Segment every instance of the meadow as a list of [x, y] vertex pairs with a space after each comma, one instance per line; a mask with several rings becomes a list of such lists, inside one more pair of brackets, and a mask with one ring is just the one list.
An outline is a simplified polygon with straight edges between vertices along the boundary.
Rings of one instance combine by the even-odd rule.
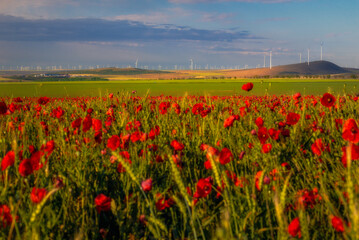
[[[222, 82], [208, 80], [205, 88], [199, 83], [163, 82], [159, 88], [152, 87], [148, 95], [148, 85], [141, 81], [124, 86], [119, 83], [42, 83], [1, 83], [0, 112], [0, 239], [291, 239], [359, 239], [358, 197], [359, 193], [359, 170], [357, 162], [359, 158], [358, 97], [354, 95], [357, 83], [353, 81], [327, 82], [323, 80], [311, 83], [306, 81], [289, 84], [281, 80], [268, 82], [264, 80]], [[235, 94], [224, 92], [235, 87]], [[207, 91], [208, 95], [190, 95]], [[189, 94], [178, 96], [183, 91]], [[155, 96], [158, 92], [166, 95]]]
[[333, 80], [321, 79], [250, 79], [256, 87], [249, 93], [242, 91], [241, 86], [248, 80], [242, 79], [194, 79], [192, 80], [134, 80], [83, 82], [46, 82], [38, 83], [34, 82], [0, 83], [0, 97], [8, 96], [19, 97], [27, 96], [30, 97], [41, 96], [62, 97], [66, 96], [70, 97], [81, 96], [103, 96], [109, 93], [128, 92], [136, 91], [136, 95], [143, 96], [149, 94], [153, 96], [166, 95], [176, 96], [193, 95], [208, 95], [213, 96], [218, 95], [222, 96], [239, 95], [271, 95], [292, 94], [299, 92], [305, 95], [317, 95], [328, 91], [337, 94], [354, 94], [358, 93], [359, 85], [359, 81], [354, 79]]

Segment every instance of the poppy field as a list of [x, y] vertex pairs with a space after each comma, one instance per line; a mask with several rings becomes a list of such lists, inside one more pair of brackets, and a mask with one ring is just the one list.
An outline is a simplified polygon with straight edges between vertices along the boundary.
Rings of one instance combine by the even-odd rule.
[[[316, 95], [306, 95], [299, 93], [289, 95], [241, 96], [136, 96], [136, 91], [96, 97], [0, 97], [0, 239], [297, 239], [359, 239], [358, 197], [359, 193], [359, 169], [356, 161], [359, 157], [359, 129], [357, 125], [359, 106], [358, 97], [353, 95], [338, 95], [326, 92]], [[258, 83], [245, 83], [240, 90], [246, 93], [254, 89]]]

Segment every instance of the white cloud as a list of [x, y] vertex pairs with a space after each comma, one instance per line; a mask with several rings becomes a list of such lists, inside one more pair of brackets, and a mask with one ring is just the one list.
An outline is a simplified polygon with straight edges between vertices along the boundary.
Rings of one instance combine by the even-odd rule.
[[231, 23], [234, 21], [230, 20], [233, 18], [234, 14], [230, 13], [220, 13], [222, 14], [216, 13], [203, 13], [202, 16], [201, 20], [204, 22], [216, 22]]
[[170, 17], [169, 15], [164, 13], [158, 12], [153, 12], [155, 13], [147, 14], [130, 14], [120, 15], [113, 17], [107, 19], [112, 20], [125, 20], [142, 22], [147, 23], [167, 23]]
[[125, 14], [107, 18], [107, 20], [124, 20], [141, 22], [146, 23], [162, 24], [174, 22], [172, 21], [176, 19], [187, 17], [193, 15], [193, 13], [187, 10], [185, 10], [181, 8], [168, 8], [161, 11], [154, 11], [144, 14]]
[[24, 17], [28, 19], [49, 18], [53, 18], [52, 14], [47, 11], [47, 8], [57, 6], [71, 5], [72, 6], [78, 6], [80, 3], [73, 0], [0, 0], [0, 14]]

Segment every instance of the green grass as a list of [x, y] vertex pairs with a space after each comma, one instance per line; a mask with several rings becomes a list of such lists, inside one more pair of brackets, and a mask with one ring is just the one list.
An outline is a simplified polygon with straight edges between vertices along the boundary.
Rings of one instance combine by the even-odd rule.
[[[308, 95], [317, 95], [327, 91], [337, 94], [354, 94], [358, 92], [359, 84], [359, 80], [338, 80], [316, 79], [247, 79], [225, 80], [214, 80], [210, 79], [200, 80], [142, 80], [99, 82], [63, 82], [23, 83], [0, 83], [0, 96], [49, 96], [53, 97], [74, 96], [96, 96], [126, 91], [137, 91], [137, 95], [144, 95], [149, 91], [149, 95], [165, 95], [182, 96], [186, 94], [193, 95], [263, 95], [268, 94], [272, 95], [291, 94], [298, 92]], [[242, 85], [247, 82], [254, 82], [254, 89], [248, 93], [241, 89]]]

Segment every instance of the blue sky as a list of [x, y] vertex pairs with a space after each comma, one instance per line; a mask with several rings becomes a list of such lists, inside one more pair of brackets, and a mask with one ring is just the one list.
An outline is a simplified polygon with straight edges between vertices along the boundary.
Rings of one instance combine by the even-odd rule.
[[307, 60], [307, 48], [311, 53], [311, 60], [320, 60], [320, 43], [324, 41], [323, 58], [343, 66], [359, 67], [358, 31], [359, 21], [359, 0], [336, 1], [322, 0], [161, 0], [157, 1], [141, 0], [0, 0], [0, 66], [61, 66], [65, 67], [74, 65], [91, 66], [122, 66], [133, 65], [138, 58], [138, 66], [172, 68], [176, 65], [189, 68], [189, 59], [193, 59], [196, 66], [237, 67], [243, 68], [246, 64], [251, 67], [263, 66], [265, 55], [267, 64], [269, 60], [269, 51], [273, 52], [273, 66], [299, 62], [299, 54], [302, 53], [302, 61]]

